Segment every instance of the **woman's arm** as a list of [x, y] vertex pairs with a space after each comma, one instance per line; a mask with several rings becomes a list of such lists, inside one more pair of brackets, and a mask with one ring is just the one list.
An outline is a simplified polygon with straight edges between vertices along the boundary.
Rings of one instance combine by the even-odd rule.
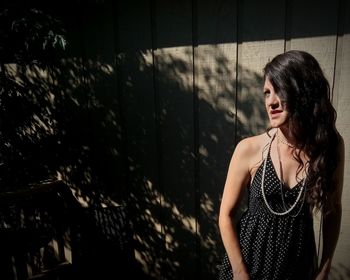
[[236, 230], [233, 219], [234, 213], [240, 202], [240, 200], [242, 189], [248, 185], [250, 178], [250, 168], [249, 164], [250, 158], [250, 154], [252, 153], [251, 144], [249, 139], [244, 139], [237, 145], [230, 162], [227, 175], [220, 207], [219, 220], [219, 225], [221, 237], [226, 251], [231, 264], [235, 280], [238, 279], [249, 279], [249, 276], [243, 260], [238, 239], [237, 231]]
[[322, 211], [323, 217], [322, 233], [323, 237], [322, 259], [320, 264], [319, 273], [316, 279], [319, 280], [323, 280], [327, 279], [331, 268], [331, 264], [333, 256], [337, 243], [340, 231], [341, 220], [342, 212], [342, 206], [341, 202], [342, 192], [344, 173], [344, 155], [345, 151], [343, 139], [340, 136], [340, 143], [338, 151], [338, 157], [339, 159], [334, 179], [335, 187], [335, 191], [330, 200], [324, 206]]

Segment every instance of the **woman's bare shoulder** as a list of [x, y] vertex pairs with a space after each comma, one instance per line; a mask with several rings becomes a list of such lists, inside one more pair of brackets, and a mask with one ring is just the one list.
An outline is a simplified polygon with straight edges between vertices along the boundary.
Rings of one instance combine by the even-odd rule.
[[251, 162], [255, 162], [259, 159], [261, 158], [262, 153], [264, 150], [273, 134], [273, 132], [269, 131], [271, 132], [267, 132], [257, 135], [248, 137], [243, 139], [237, 144], [235, 153], [237, 153], [247, 158]]
[[240, 146], [240, 148], [253, 150], [254, 151], [260, 150], [267, 145], [273, 134], [273, 131], [268, 131], [270, 132], [265, 132], [261, 134], [253, 136], [248, 137], [243, 139], [239, 142], [237, 146]]

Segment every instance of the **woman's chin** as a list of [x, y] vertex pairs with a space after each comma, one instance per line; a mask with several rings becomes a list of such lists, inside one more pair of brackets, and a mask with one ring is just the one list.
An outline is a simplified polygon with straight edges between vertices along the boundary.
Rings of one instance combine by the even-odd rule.
[[286, 125], [287, 121], [286, 123], [286, 120], [281, 120], [273, 119], [271, 120], [270, 118], [270, 127], [273, 128], [278, 128], [282, 126]]
[[281, 126], [281, 124], [277, 122], [271, 121], [270, 122], [270, 127], [273, 128], [277, 128]]

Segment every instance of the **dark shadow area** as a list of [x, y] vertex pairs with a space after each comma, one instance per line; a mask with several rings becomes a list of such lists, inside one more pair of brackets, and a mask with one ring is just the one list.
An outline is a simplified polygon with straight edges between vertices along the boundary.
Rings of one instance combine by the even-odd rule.
[[[75, 184], [85, 187], [91, 195], [94, 191], [88, 187], [93, 185], [94, 189], [108, 192], [108, 188], [115, 190], [121, 172], [114, 173], [113, 169], [118, 166], [121, 155], [120, 138], [120, 123], [117, 119], [116, 105], [117, 95], [111, 95], [113, 80], [113, 71], [110, 65], [85, 59], [82, 50], [79, 51], [80, 56], [74, 56], [75, 47], [81, 43], [79, 38], [73, 38], [76, 34], [72, 28], [75, 14], [64, 15], [64, 19], [60, 18], [60, 22], [48, 14], [33, 8], [20, 12], [9, 9], [2, 12], [4, 40], [8, 43], [2, 46], [0, 54], [1, 60], [1, 105], [0, 109], [1, 129], [1, 182], [3, 191], [9, 191], [48, 180], [61, 179], [67, 182], [74, 189]], [[97, 201], [104, 200], [99, 192], [95, 197], [89, 197], [89, 204], [93, 205]], [[119, 185], [120, 195], [114, 199], [121, 203], [122, 186]], [[77, 191], [77, 195], [85, 199], [86, 195]], [[60, 45], [56, 49], [55, 44]]]
[[[324, 0], [319, 1], [315, 0], [306, 2], [302, 0], [269, 1], [268, 3], [252, 1], [235, 1], [219, 1], [209, 13], [211, 17], [206, 20], [208, 33], [202, 35], [201, 40], [201, 44], [213, 44], [213, 38], [210, 31], [214, 30], [222, 35], [217, 43], [237, 43], [229, 33], [220, 33], [228, 29], [227, 22], [222, 19], [230, 15], [230, 10], [238, 8], [243, 19], [245, 12], [251, 13], [249, 18], [244, 19], [248, 21], [254, 18], [254, 22], [259, 18], [263, 20], [267, 18], [277, 18], [282, 20], [281, 25], [271, 25], [267, 31], [264, 22], [248, 27], [244, 26], [240, 26], [241, 30], [245, 42], [283, 39], [298, 38], [319, 37], [337, 35], [338, 30], [340, 35], [350, 33], [350, 29], [349, 25], [343, 25], [341, 31], [337, 29], [337, 22], [338, 12], [347, 8], [347, 0], [332, 1]], [[162, 16], [168, 13], [165, 9], [172, 9], [171, 14], [183, 14], [174, 21], [168, 21], [166, 25], [158, 28], [166, 28], [166, 33], [157, 43], [158, 48], [188, 46], [193, 43], [191, 36], [185, 36], [183, 30], [178, 26], [183, 26], [192, 21], [191, 17], [187, 17], [186, 14], [191, 14], [191, 3], [184, 1], [179, 2], [174, 6], [165, 1], [151, 1], [141, 4], [132, 3], [126, 4], [120, 1], [124, 5], [132, 5], [139, 8], [134, 10], [137, 14], [145, 5], [147, 10], [152, 9], [155, 15], [159, 16], [160, 22]], [[210, 1], [191, 1], [196, 14], [199, 10], [198, 6], [211, 6]], [[138, 34], [134, 32], [140, 32], [141, 39], [145, 34], [139, 30], [145, 30], [145, 26], [140, 26], [142, 29], [133, 29], [136, 25], [132, 25], [127, 27], [129, 34]], [[142, 39], [138, 49], [144, 50], [153, 48]], [[235, 18], [230, 19], [232, 27], [235, 25]], [[286, 29], [286, 34], [280, 31], [284, 29]], [[278, 6], [278, 14], [274, 8]], [[311, 9], [314, 13], [309, 13]], [[143, 17], [143, 12], [139, 14]], [[345, 20], [345, 17], [340, 20]]]
[[34, 188], [10, 193], [1, 193], [0, 198], [1, 206], [0, 211], [1, 259], [1, 279], [107, 279], [111, 275], [132, 275], [135, 263], [132, 248], [132, 234], [126, 208], [122, 206], [108, 207], [96, 207], [84, 208], [78, 203], [68, 187], [59, 181], [38, 185]]
[[[151, 277], [162, 275], [167, 279], [185, 278], [192, 270], [188, 263], [199, 261], [199, 255], [205, 256], [214, 264], [221, 257], [216, 248], [219, 244], [216, 222], [219, 199], [226, 167], [234, 146], [235, 112], [226, 112], [220, 107], [221, 99], [233, 102], [235, 85], [230, 83], [217, 94], [217, 100], [199, 100], [197, 106], [201, 108], [202, 120], [208, 117], [212, 120], [210, 127], [200, 132], [202, 148], [207, 150], [209, 156], [203, 159], [201, 173], [216, 175], [208, 180], [210, 192], [202, 192], [200, 198], [203, 203], [202, 215], [208, 225], [203, 242], [208, 244], [198, 250], [194, 244], [201, 233], [195, 230], [196, 220], [194, 177], [193, 139], [195, 132], [193, 126], [193, 100], [191, 84], [182, 83], [183, 78], [193, 73], [186, 60], [166, 52], [157, 54], [156, 83], [150, 87], [150, 92], [145, 91], [144, 85], [154, 81], [153, 64], [146, 60], [143, 52], [124, 54], [117, 59], [117, 82], [115, 66], [87, 47], [84, 42], [84, 19], [90, 22], [91, 18], [80, 18], [81, 24], [74, 24], [76, 13], [60, 15], [59, 11], [49, 10], [59, 21], [38, 9], [23, 10], [22, 17], [29, 17], [30, 25], [19, 25], [16, 31], [8, 25], [10, 37], [2, 52], [2, 82], [1, 107], [2, 161], [1, 170], [2, 192], [11, 193], [34, 188], [45, 181], [60, 179], [69, 187], [76, 200], [70, 203], [78, 205], [71, 216], [77, 225], [75, 238], [66, 242], [72, 246], [72, 262], [85, 277], [107, 275], [100, 271], [116, 274], [121, 267], [125, 267], [123, 260], [113, 256], [114, 246], [120, 246], [110, 235], [119, 231], [113, 227], [114, 203], [128, 205], [128, 217], [133, 226], [134, 240], [132, 244], [141, 267], [132, 269], [142, 280], [146, 277], [141, 268]], [[228, 58], [218, 49], [215, 59], [220, 66], [216, 70], [221, 72]], [[2, 19], [9, 24], [21, 18], [17, 12], [12, 14], [9, 9]], [[203, 69], [207, 74], [208, 91], [219, 73], [213, 73], [211, 69]], [[62, 48], [54, 48], [55, 33], [68, 43]], [[257, 74], [246, 72], [253, 84], [247, 84], [246, 88], [258, 87]], [[44, 48], [42, 39], [53, 30], [53, 37], [49, 38], [52, 48]], [[213, 265], [202, 266], [202, 275], [213, 275]], [[242, 101], [242, 105], [248, 109], [252, 106], [249, 99]], [[221, 151], [219, 157], [211, 157], [219, 147]], [[85, 14], [93, 13], [97, 10], [87, 7]], [[40, 29], [31, 29], [37, 19]], [[159, 90], [158, 97], [153, 96], [155, 87]], [[234, 75], [226, 68], [227, 75]], [[187, 58], [192, 53], [184, 53]], [[130, 178], [125, 185], [125, 178]]]
[[[60, 203], [54, 212], [60, 222], [56, 234], [66, 237], [59, 243], [71, 250], [71, 261], [66, 275], [53, 274], [50, 279], [110, 279], [107, 275], [113, 275], [115, 279], [215, 279], [217, 266], [221, 260], [223, 250], [217, 226], [220, 201], [229, 162], [237, 140], [265, 130], [266, 120], [261, 91], [263, 81], [261, 74], [231, 63], [236, 52], [227, 52], [219, 43], [234, 43], [231, 26], [218, 22], [213, 32], [219, 31], [226, 35], [215, 39], [210, 32], [201, 34], [200, 44], [213, 44], [210, 55], [205, 52], [192, 53], [193, 36], [192, 26], [190, 3], [181, 2], [176, 11], [166, 11], [176, 17], [183, 12], [187, 17], [174, 21], [158, 17], [167, 6], [159, 1], [137, 2], [120, 1], [116, 4], [109, 1], [75, 1], [68, 9], [57, 3], [51, 8], [35, 1], [39, 13], [24, 7], [21, 15], [17, 9], [0, 15], [7, 30], [0, 35], [10, 34], [0, 51], [1, 65], [0, 111], [1, 193], [6, 193], [4, 205], [12, 204], [7, 194], [36, 190], [43, 182], [60, 179], [64, 186], [56, 189], [54, 198], [42, 197], [36, 201], [43, 203], [52, 211], [54, 204], [46, 203], [59, 197]], [[40, 253], [31, 264], [39, 270], [57, 265], [57, 249], [47, 246], [45, 259]], [[257, 25], [257, 32], [245, 33], [244, 40], [265, 40], [280, 39], [280, 29], [271, 29], [266, 37]], [[10, 268], [6, 275], [13, 275], [13, 264], [10, 257], [17, 252], [11, 242], [0, 264]], [[37, 246], [29, 233], [24, 232], [26, 244], [16, 244], [22, 255], [29, 242], [37, 250], [45, 247], [49, 239]], [[312, 31], [314, 36], [334, 34], [326, 28], [317, 27]], [[349, 273], [346, 268], [339, 267], [334, 273], [347, 277]], [[237, 2], [219, 4], [218, 14]], [[30, 25], [21, 25], [22, 16], [32, 17]], [[243, 79], [238, 87], [236, 83], [236, 70]], [[18, 30], [12, 28], [13, 19], [18, 21]], [[13, 217], [5, 208], [3, 218]], [[210, 20], [202, 19], [206, 24], [201, 27], [212, 26]], [[246, 207], [243, 201], [236, 219]], [[309, 32], [301, 30], [300, 36], [310, 36]], [[42, 214], [39, 219], [50, 225]], [[8, 234], [2, 241], [12, 240]], [[22, 264], [31, 260], [22, 258]], [[169, 26], [160, 25], [167, 20]], [[212, 62], [205, 64], [209, 56]], [[28, 211], [37, 209], [32, 205]], [[44, 266], [41, 259], [48, 260]]]
[[[86, 59], [80, 45], [80, 37], [76, 38], [74, 22], [77, 10], [65, 15], [62, 10], [39, 8], [16, 7], [1, 10], [1, 43], [0, 54], [1, 63], [0, 76], [1, 164], [0, 169], [1, 191], [1, 222], [0, 229], [3, 248], [1, 255], [1, 278], [8, 279], [87, 279], [106, 279], [109, 274], [132, 275], [135, 269], [130, 221], [124, 201], [125, 195], [121, 166], [120, 121], [116, 119], [116, 95], [112, 96], [113, 71], [110, 65]], [[50, 182], [57, 180], [63, 183], [50, 195], [35, 195], [40, 189], [46, 194], [50, 189]], [[64, 252], [68, 250], [71, 256], [69, 261]], [[63, 205], [54, 203], [58, 197]], [[62, 198], [60, 192], [66, 192]]]
[[[19, 192], [1, 193], [0, 198], [1, 206], [0, 210], [1, 224], [0, 232], [1, 247], [2, 249], [0, 254], [1, 264], [1, 278], [4, 279], [27, 279], [29, 276], [39, 274], [43, 271], [55, 268], [57, 275], [69, 275], [70, 267], [64, 257], [64, 240], [67, 236], [67, 222], [64, 222], [66, 215], [63, 198], [58, 195], [54, 190], [59, 188], [57, 184], [44, 184], [34, 190], [27, 189]], [[54, 243], [59, 246], [54, 249]]]

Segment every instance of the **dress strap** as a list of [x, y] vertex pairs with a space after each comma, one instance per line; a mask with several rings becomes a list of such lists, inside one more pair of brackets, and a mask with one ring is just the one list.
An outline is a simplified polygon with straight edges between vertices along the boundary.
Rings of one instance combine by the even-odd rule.
[[269, 155], [271, 150], [271, 146], [273, 141], [276, 136], [277, 132], [275, 133], [271, 136], [267, 145], [267, 147], [266, 145], [263, 151], [263, 158], [264, 160], [268, 158]]

